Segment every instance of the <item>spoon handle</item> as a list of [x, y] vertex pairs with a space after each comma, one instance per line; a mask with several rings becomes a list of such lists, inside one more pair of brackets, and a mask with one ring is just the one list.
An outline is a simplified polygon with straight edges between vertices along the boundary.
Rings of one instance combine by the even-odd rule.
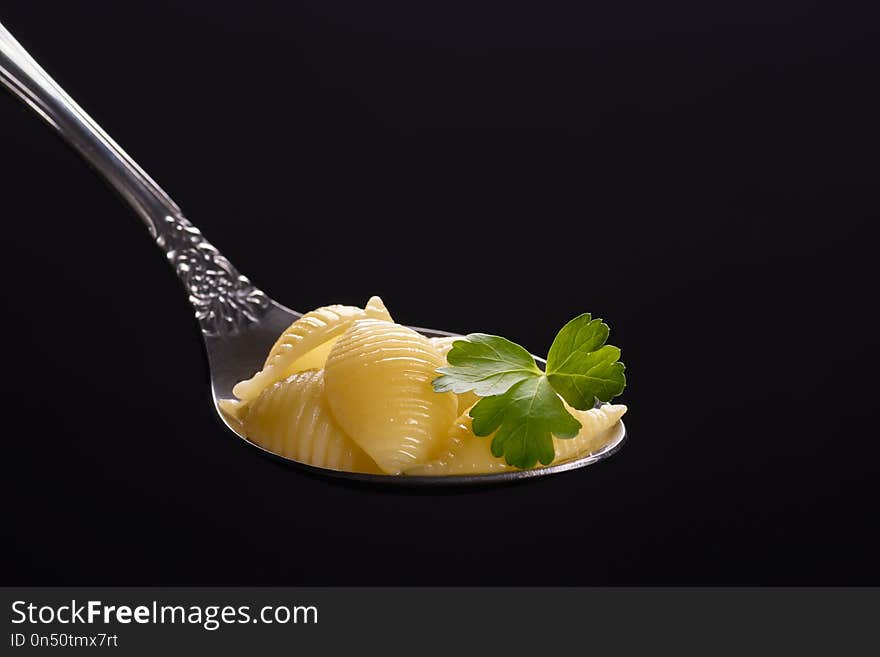
[[178, 206], [122, 149], [37, 63], [4, 26], [0, 23], [0, 81], [59, 133], [63, 139], [76, 149], [131, 206], [142, 220], [185, 286], [203, 332], [208, 335], [233, 333], [260, 319], [270, 305], [268, 297], [237, 271], [182, 213]]

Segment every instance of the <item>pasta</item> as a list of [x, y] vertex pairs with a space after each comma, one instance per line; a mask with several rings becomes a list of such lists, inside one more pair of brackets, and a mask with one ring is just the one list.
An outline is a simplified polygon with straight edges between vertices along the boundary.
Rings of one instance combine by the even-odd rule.
[[[437, 348], [441, 356], [445, 359], [452, 347], [452, 343], [456, 340], [461, 340], [460, 336], [449, 336], [447, 337], [430, 338], [430, 342]], [[457, 395], [458, 402], [457, 409], [459, 416], [463, 413], [477, 402], [479, 398], [473, 391], [469, 391]]]
[[246, 402], [256, 398], [264, 388], [299, 371], [322, 366], [335, 340], [347, 330], [355, 320], [367, 317], [392, 322], [390, 315], [379, 297], [372, 297], [364, 309], [350, 306], [335, 305], [319, 308], [304, 315], [284, 331], [273, 346], [262, 369], [250, 379], [237, 383], [232, 393], [241, 400]]
[[[471, 391], [460, 394], [435, 392], [432, 384], [458, 336], [427, 338], [410, 328], [395, 324], [379, 297], [372, 297], [364, 308], [336, 305], [319, 308], [302, 316], [283, 332], [271, 349], [260, 371], [232, 388], [237, 399], [221, 399], [217, 405], [248, 439], [265, 449], [295, 461], [327, 469], [374, 474], [409, 475], [459, 475], [502, 472], [516, 469], [491, 453], [492, 437], [476, 437], [468, 411], [481, 399]], [[573, 439], [553, 439], [557, 463], [597, 451], [613, 437], [612, 429], [626, 411], [625, 405], [603, 405], [585, 412], [564, 405], [583, 427]]]
[[474, 435], [471, 426], [471, 418], [465, 412], [452, 424], [440, 447], [438, 457], [424, 464], [406, 470], [406, 475], [456, 475], [497, 472], [516, 469], [506, 464], [504, 460], [493, 456], [490, 450], [491, 437], [478, 437]]
[[[412, 475], [457, 475], [495, 472], [515, 469], [500, 458], [493, 456], [490, 447], [493, 436], [479, 437], [472, 432], [470, 417], [465, 413], [455, 421], [443, 443], [438, 458], [419, 466], [408, 469], [405, 474]], [[583, 456], [599, 450], [611, 437], [610, 430], [619, 420], [626, 411], [626, 405], [605, 405], [584, 412], [565, 406], [581, 422], [582, 428], [576, 437], [569, 439], [553, 438], [556, 455], [553, 464], [562, 462], [577, 456]]]
[[612, 436], [608, 433], [627, 411], [627, 406], [620, 404], [605, 404], [597, 408], [584, 411], [573, 409], [566, 404], [567, 410], [581, 423], [582, 427], [578, 435], [570, 439], [560, 439], [553, 437], [556, 454], [555, 463], [598, 451]]
[[252, 404], [243, 422], [243, 429], [250, 440], [270, 451], [306, 464], [337, 470], [372, 473], [381, 472], [372, 460], [345, 434], [333, 418], [324, 399], [323, 374], [321, 370], [310, 369], [291, 376], [266, 388]]
[[332, 348], [325, 366], [325, 377], [327, 401], [339, 425], [368, 453], [385, 473], [397, 474], [406, 468], [426, 462], [432, 455], [432, 448], [446, 432], [457, 415], [457, 400], [452, 393], [434, 393], [431, 383], [437, 375], [435, 370], [446, 363], [428, 339], [409, 328], [377, 320], [357, 320]]

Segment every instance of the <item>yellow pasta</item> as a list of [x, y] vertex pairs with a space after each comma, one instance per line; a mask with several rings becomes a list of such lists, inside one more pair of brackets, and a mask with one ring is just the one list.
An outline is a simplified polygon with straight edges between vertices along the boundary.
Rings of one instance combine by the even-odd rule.
[[380, 298], [373, 296], [364, 309], [350, 306], [334, 305], [319, 308], [304, 315], [283, 332], [270, 351], [263, 368], [250, 379], [237, 383], [233, 389], [233, 394], [245, 403], [256, 398], [266, 387], [299, 371], [322, 367], [335, 341], [358, 319], [371, 318], [392, 322], [391, 317]]
[[444, 336], [442, 337], [437, 337], [429, 338], [429, 340], [437, 349], [441, 356], [445, 358], [447, 353], [451, 350], [452, 344], [455, 340], [461, 340], [462, 336]]
[[386, 473], [393, 474], [431, 460], [457, 414], [457, 400], [452, 393], [434, 393], [431, 383], [437, 376], [436, 369], [444, 365], [444, 359], [427, 338], [409, 328], [379, 320], [356, 320], [347, 332], [333, 346], [325, 366], [325, 393], [328, 404], [336, 420], [342, 428]]
[[554, 462], [555, 463], [586, 455], [597, 451], [607, 443], [612, 436], [611, 430], [626, 412], [627, 406], [620, 404], [604, 404], [600, 407], [584, 411], [573, 409], [566, 404], [567, 410], [581, 423], [582, 427], [578, 435], [570, 439], [560, 439], [553, 437], [556, 456]]
[[[302, 316], [281, 334], [271, 349], [260, 372], [232, 388], [237, 399], [218, 400], [218, 406], [234, 430], [268, 450], [291, 459], [319, 467], [344, 471], [412, 476], [488, 474], [517, 470], [490, 452], [493, 436], [475, 437], [468, 411], [481, 399], [475, 393], [435, 393], [432, 384], [440, 368], [448, 365], [447, 356], [458, 336], [427, 338], [411, 328], [395, 324], [379, 297], [372, 297], [364, 308], [338, 305], [324, 306]], [[574, 439], [553, 439], [556, 464], [594, 453], [613, 440], [627, 406], [606, 404], [586, 411], [575, 410], [562, 400], [565, 407], [583, 426]]]
[[[448, 353], [452, 347], [452, 343], [456, 340], [461, 340], [462, 336], [448, 336], [444, 337], [437, 337], [428, 339], [437, 348], [440, 354], [445, 360]], [[479, 401], [479, 397], [472, 391], [468, 391], [456, 395], [458, 402], [457, 407], [459, 416], [472, 406]], [[448, 362], [443, 364], [448, 365]]]
[[[493, 456], [490, 447], [493, 436], [481, 437], [474, 435], [470, 418], [465, 412], [454, 422], [440, 448], [440, 455], [427, 463], [407, 469], [405, 475], [458, 475], [496, 472], [515, 469], [500, 458]], [[569, 439], [552, 438], [556, 454], [554, 464], [596, 452], [610, 440], [613, 428], [627, 410], [625, 405], [606, 405], [585, 411], [575, 410], [566, 404], [566, 408], [581, 422], [582, 428], [576, 437]]]
[[296, 374], [267, 388], [252, 402], [242, 424], [245, 437], [268, 450], [299, 462], [330, 469], [355, 472], [376, 473], [381, 472], [371, 458], [346, 435], [333, 418], [325, 401], [323, 374], [321, 370], [310, 369]]
[[240, 424], [247, 412], [249, 405], [248, 403], [232, 399], [220, 399], [218, 402], [218, 406], [224, 414], [233, 421]]
[[504, 460], [493, 456], [490, 450], [491, 437], [479, 437], [472, 434], [471, 419], [465, 411], [450, 427], [439, 448], [439, 456], [427, 463], [407, 469], [405, 475], [458, 475], [482, 473], [492, 473], [517, 469], [506, 464]]

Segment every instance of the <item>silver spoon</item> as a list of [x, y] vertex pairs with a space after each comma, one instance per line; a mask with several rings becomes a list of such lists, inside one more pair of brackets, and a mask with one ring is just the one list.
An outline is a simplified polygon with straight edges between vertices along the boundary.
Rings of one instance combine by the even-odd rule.
[[[183, 214], [170, 198], [52, 79], [0, 23], [0, 81], [50, 125], [91, 164], [130, 205], [145, 223], [156, 244], [162, 249], [187, 291], [202, 333], [209, 363], [212, 393], [216, 411], [226, 426], [249, 445], [273, 458], [306, 471], [368, 483], [440, 486], [504, 482], [548, 475], [585, 467], [609, 456], [619, 449], [626, 435], [623, 423], [618, 423], [609, 442], [597, 453], [547, 467], [490, 474], [441, 476], [380, 475], [343, 472], [306, 465], [267, 451], [239, 433], [217, 406], [218, 400], [231, 398], [234, 384], [259, 370], [268, 351], [280, 333], [302, 314], [275, 302], [238, 272]], [[455, 335], [444, 331], [411, 327], [429, 337]]]

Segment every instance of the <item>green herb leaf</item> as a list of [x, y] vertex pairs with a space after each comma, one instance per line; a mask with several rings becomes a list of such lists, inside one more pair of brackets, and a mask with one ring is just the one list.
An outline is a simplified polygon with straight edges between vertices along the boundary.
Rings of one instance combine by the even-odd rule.
[[501, 394], [523, 379], [543, 376], [541, 370], [537, 367], [531, 354], [522, 347], [502, 337], [478, 333], [468, 335], [466, 339], [455, 341], [447, 356], [450, 367], [444, 367], [436, 370], [443, 375], [433, 381], [434, 391], [439, 392], [450, 392], [461, 393], [473, 390], [478, 395], [484, 397]]
[[624, 363], [619, 362], [620, 350], [616, 347], [604, 344], [610, 333], [609, 327], [599, 319], [592, 319], [590, 313], [585, 313], [568, 322], [557, 335], [549, 351], [546, 369], [546, 375], [554, 389], [573, 407], [580, 410], [592, 408], [597, 400], [607, 402], [622, 392], [626, 384]]
[[578, 434], [581, 424], [566, 409], [544, 375], [522, 380], [511, 387], [504, 394], [487, 397], [479, 401], [470, 411], [474, 433], [478, 436], [487, 436], [495, 432], [491, 447], [492, 454], [498, 457], [504, 456], [507, 463], [521, 469], [532, 468], [538, 461], [546, 465], [553, 461], [555, 454], [552, 437], [571, 438]]
[[588, 313], [569, 321], [557, 335], [550, 350], [545, 374], [535, 363], [534, 357], [522, 347], [501, 337], [483, 334], [472, 334], [454, 343], [447, 355], [449, 366], [437, 369], [441, 376], [433, 381], [434, 391], [462, 393], [472, 391], [483, 398], [470, 410], [474, 434], [478, 436], [494, 435], [491, 446], [492, 454], [519, 468], [531, 468], [538, 462], [549, 464], [556, 457], [552, 437], [571, 438], [577, 435], [582, 425], [568, 411], [560, 396], [572, 407], [582, 410], [593, 408], [596, 399], [606, 402], [622, 392], [625, 386], [624, 365], [619, 361], [620, 349], [605, 343], [609, 335], [609, 327], [598, 319], [593, 320]]

